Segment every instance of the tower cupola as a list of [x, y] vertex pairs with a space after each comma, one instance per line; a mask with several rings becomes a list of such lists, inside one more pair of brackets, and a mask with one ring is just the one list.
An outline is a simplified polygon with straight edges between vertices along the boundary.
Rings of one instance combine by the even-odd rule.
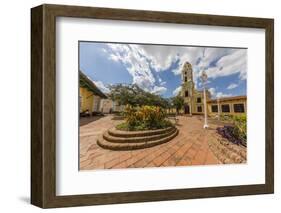
[[193, 75], [192, 66], [189, 62], [185, 62], [185, 63], [182, 70], [182, 82], [183, 84], [189, 82], [193, 82]]

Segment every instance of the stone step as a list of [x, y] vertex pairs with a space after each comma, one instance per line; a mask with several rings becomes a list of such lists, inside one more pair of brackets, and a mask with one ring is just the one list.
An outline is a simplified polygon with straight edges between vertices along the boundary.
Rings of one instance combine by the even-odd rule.
[[220, 163], [224, 164], [225, 163], [229, 163], [230, 161], [230, 159], [223, 155], [222, 154], [214, 145], [209, 144], [210, 146], [210, 148], [216, 157], [220, 162]]
[[104, 139], [109, 142], [116, 143], [134, 143], [147, 142], [161, 139], [173, 134], [176, 130], [176, 128], [173, 128], [168, 131], [160, 134], [148, 136], [134, 137], [127, 137], [129, 138], [123, 137], [118, 137], [110, 135], [108, 132], [105, 132], [103, 135], [103, 139]]
[[224, 145], [220, 143], [216, 137], [215, 139], [210, 141], [209, 144], [209, 145], [211, 149], [218, 159], [220, 161], [223, 163], [229, 163], [227, 164], [234, 163], [244, 163], [246, 162], [246, 158], [244, 158], [238, 154], [227, 147], [227, 145]]
[[162, 134], [170, 131], [176, 127], [169, 127], [167, 128], [155, 130], [137, 131], [124, 131], [118, 130], [115, 128], [110, 129], [108, 130], [108, 134], [115, 137], [122, 137], [126, 138], [135, 137], [140, 137], [156, 135]]
[[97, 140], [97, 144], [103, 148], [113, 150], [134, 150], [139, 149], [152, 147], [157, 145], [165, 143], [169, 141], [178, 135], [178, 129], [172, 133], [172, 134], [166, 137], [156, 140], [146, 142], [132, 143], [116, 143], [110, 142], [106, 140], [103, 138], [101, 138]]
[[247, 153], [246, 150], [245, 150], [240, 146], [227, 141], [228, 140], [222, 139], [218, 139], [221, 145], [223, 145], [225, 147], [231, 152], [235, 153], [240, 156], [241, 156], [245, 161], [247, 157]]
[[217, 147], [219, 150], [222, 156], [227, 157], [225, 158], [229, 159], [230, 162], [228, 163], [241, 163], [245, 161], [245, 159], [244, 159], [239, 155], [225, 147], [226, 146], [220, 145], [217, 146]]
[[219, 140], [219, 143], [227, 149], [230, 151], [228, 152], [233, 152], [240, 156], [241, 156], [245, 161], [247, 157], [247, 153], [245, 147], [241, 145], [234, 144], [221, 136], [213, 135], [214, 139], [215, 137], [218, 142]]

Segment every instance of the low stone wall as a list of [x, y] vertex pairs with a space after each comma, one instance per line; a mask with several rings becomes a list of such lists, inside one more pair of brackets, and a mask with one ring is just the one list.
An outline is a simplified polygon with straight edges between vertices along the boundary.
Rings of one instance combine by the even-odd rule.
[[97, 140], [97, 144], [103, 148], [113, 150], [132, 150], [146, 148], [158, 145], [169, 141], [178, 135], [178, 129], [175, 127], [170, 127], [168, 128], [156, 130], [138, 131], [124, 131], [118, 130], [115, 128], [109, 130], [104, 133], [102, 137]]
[[234, 163], [232, 164], [241, 163], [246, 163], [247, 161], [247, 148], [241, 145], [237, 145], [230, 142], [226, 139], [216, 134], [213, 134], [209, 141], [209, 145], [211, 149], [221, 163], [225, 164], [229, 164]]
[[111, 135], [117, 137], [122, 137], [126, 138], [133, 137], [138, 137], [147, 136], [158, 135], [164, 133], [169, 132], [174, 129], [176, 128], [174, 127], [169, 127], [167, 128], [154, 130], [136, 131], [126, 131], [118, 130], [115, 128], [109, 129], [108, 132]]

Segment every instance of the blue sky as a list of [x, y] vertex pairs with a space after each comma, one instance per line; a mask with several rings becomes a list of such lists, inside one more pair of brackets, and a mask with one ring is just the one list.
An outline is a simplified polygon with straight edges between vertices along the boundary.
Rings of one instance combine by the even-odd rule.
[[247, 49], [227, 48], [198, 47], [192, 46], [176, 46], [136, 44], [106, 43], [88, 42], [79, 42], [80, 65], [80, 70], [86, 74], [104, 93], [108, 92], [108, 85], [119, 83], [123, 83], [130, 84], [134, 83], [138, 85], [143, 89], [152, 93], [158, 94], [164, 97], [170, 97], [176, 95], [180, 91], [182, 66], [187, 61], [193, 66], [193, 77], [196, 89], [201, 90], [202, 86], [200, 79], [201, 71], [205, 70], [208, 76], [207, 87], [212, 94], [212, 98], [242, 95], [246, 95], [247, 65]]

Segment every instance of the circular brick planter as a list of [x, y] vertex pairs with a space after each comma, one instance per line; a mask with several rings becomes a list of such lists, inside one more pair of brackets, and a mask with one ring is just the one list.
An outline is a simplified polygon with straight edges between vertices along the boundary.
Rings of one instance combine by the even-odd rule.
[[102, 137], [97, 140], [97, 144], [103, 148], [113, 150], [132, 150], [146, 148], [158, 145], [169, 141], [175, 137], [178, 133], [178, 129], [174, 127], [168, 127], [168, 128], [156, 130], [138, 131], [122, 131], [118, 130], [115, 128], [113, 128], [105, 132]]

